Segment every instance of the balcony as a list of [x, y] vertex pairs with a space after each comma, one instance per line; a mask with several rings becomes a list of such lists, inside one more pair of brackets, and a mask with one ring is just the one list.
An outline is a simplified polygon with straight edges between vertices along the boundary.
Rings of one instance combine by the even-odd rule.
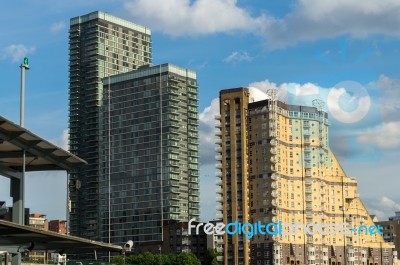
[[271, 176], [272, 181], [273, 180], [277, 180], [279, 177], [279, 175], [275, 173], [274, 172]]
[[218, 186], [222, 186], [222, 180], [216, 180], [216, 185]]

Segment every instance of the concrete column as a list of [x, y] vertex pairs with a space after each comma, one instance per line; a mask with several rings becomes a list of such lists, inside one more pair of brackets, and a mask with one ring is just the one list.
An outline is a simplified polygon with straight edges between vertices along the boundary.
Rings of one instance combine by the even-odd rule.
[[20, 265], [21, 263], [21, 253], [16, 253], [18, 254], [12, 254], [11, 264], [14, 265]]
[[25, 218], [25, 214], [23, 202], [23, 181], [20, 180], [22, 179], [10, 178], [11, 182], [10, 195], [13, 199], [13, 205], [12, 222], [19, 224], [24, 225]]

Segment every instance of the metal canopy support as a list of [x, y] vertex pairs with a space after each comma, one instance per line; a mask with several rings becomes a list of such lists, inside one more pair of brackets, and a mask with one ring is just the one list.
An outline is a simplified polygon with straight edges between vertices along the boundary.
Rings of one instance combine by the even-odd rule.
[[20, 179], [21, 175], [20, 177], [20, 172], [0, 165], [0, 175], [2, 175], [6, 177], [11, 179], [13, 178]]
[[42, 141], [38, 140], [24, 140], [18, 137], [24, 133], [13, 133], [4, 131], [0, 129], [0, 138], [11, 143], [20, 148], [26, 152], [36, 157], [41, 157], [65, 169], [70, 169], [68, 168], [74, 167], [66, 161], [69, 157], [63, 156], [65, 157], [60, 157], [54, 158], [51, 154], [59, 149], [43, 149], [38, 146]]

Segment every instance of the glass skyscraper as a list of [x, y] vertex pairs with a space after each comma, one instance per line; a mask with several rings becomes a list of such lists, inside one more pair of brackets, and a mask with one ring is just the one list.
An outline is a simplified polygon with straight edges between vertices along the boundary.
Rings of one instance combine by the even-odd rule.
[[103, 91], [102, 78], [113, 75], [137, 69], [139, 66], [151, 63], [152, 58], [151, 43], [151, 33], [149, 29], [126, 20], [98, 11], [70, 19], [69, 48], [69, 113], [70, 151], [89, 162], [87, 166], [71, 171], [69, 176], [70, 186], [69, 196], [70, 200], [69, 222], [70, 234], [93, 239], [100, 239], [101, 227], [98, 222], [99, 214], [99, 202], [100, 148], [99, 144], [100, 138], [100, 129], [99, 118], [102, 101]]
[[[157, 247], [162, 240], [163, 233], [162, 228], [164, 221], [171, 220], [187, 221], [199, 217], [199, 200], [198, 99], [196, 72], [170, 64], [163, 64], [155, 66], [143, 66], [134, 71], [113, 76], [104, 79], [102, 113], [101, 117], [100, 168], [99, 194], [101, 231], [101, 240], [107, 242], [109, 237], [112, 243], [122, 243], [132, 239], [136, 246], [144, 247], [152, 245]], [[143, 250], [151, 251], [150, 247]]]

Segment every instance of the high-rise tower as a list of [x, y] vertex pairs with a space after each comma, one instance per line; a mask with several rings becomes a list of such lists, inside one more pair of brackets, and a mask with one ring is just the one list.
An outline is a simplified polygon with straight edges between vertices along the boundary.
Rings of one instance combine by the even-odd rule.
[[113, 76], [104, 80], [104, 98], [101, 125], [102, 133], [100, 167], [100, 205], [101, 239], [106, 242], [110, 235], [112, 243], [123, 243], [132, 239], [138, 249], [139, 245], [143, 251], [157, 250], [162, 240], [164, 221], [172, 220], [187, 221], [199, 218], [199, 181], [198, 142], [198, 96], [196, 72], [170, 64], [163, 64], [154, 66], [142, 66], [138, 70]]
[[103, 89], [102, 78], [107, 76], [134, 70], [143, 65], [151, 63], [152, 58], [151, 43], [151, 33], [149, 29], [126, 20], [101, 12], [97, 11], [89, 14], [70, 19], [69, 50], [69, 109], [70, 151], [86, 160], [88, 165], [79, 169], [71, 171], [69, 176], [70, 184], [70, 190], [69, 195], [70, 199], [69, 226], [71, 234], [92, 239], [100, 239], [100, 226], [98, 222], [99, 206], [99, 176], [100, 172], [99, 157], [99, 139], [100, 135], [99, 120], [99, 115], [102, 102]]
[[[393, 253], [393, 245], [386, 244], [379, 233], [372, 234], [367, 231], [374, 224], [358, 195], [356, 179], [347, 176], [329, 146], [328, 135], [328, 114], [324, 111], [322, 102], [316, 100], [313, 107], [287, 104], [276, 99], [276, 91], [272, 91], [269, 95], [253, 88], [240, 88], [220, 91], [220, 129], [218, 135], [220, 137], [217, 157], [221, 171], [217, 173], [220, 177], [222, 210], [224, 223], [234, 222], [267, 224], [271, 222], [297, 226], [292, 230], [285, 230], [287, 234], [267, 234], [258, 233], [248, 240], [245, 235], [225, 235], [224, 264], [306, 264], [391, 265], [397, 259]], [[334, 225], [339, 225], [339, 229], [334, 229]]]

